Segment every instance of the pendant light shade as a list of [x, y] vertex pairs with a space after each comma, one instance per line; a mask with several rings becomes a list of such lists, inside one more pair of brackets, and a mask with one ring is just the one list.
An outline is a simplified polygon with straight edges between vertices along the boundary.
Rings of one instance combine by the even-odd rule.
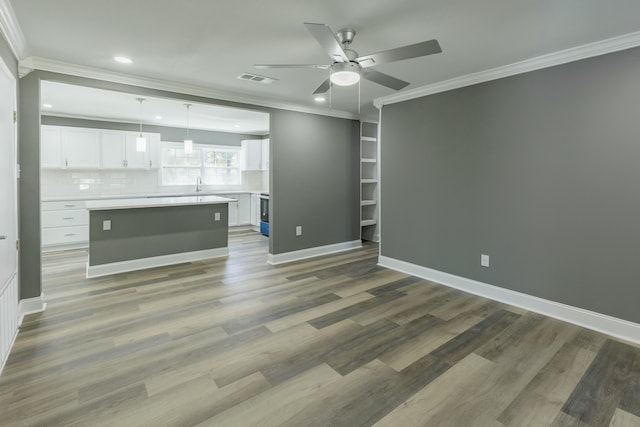
[[184, 141], [184, 152], [187, 153], [192, 153], [193, 151], [193, 142], [189, 137], [189, 110], [191, 106], [191, 104], [185, 104], [185, 106], [187, 110], [187, 136], [185, 140]]
[[136, 151], [139, 152], [146, 152], [146, 140], [142, 134], [142, 103], [146, 100], [143, 98], [136, 98], [137, 100], [140, 104], [140, 118], [139, 135], [136, 139]]

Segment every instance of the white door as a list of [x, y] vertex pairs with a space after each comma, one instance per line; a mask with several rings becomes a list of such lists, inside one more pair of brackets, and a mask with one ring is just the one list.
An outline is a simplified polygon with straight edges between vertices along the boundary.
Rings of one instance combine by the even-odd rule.
[[0, 202], [0, 250], [0, 292], [17, 273], [17, 253], [16, 249], [17, 233], [17, 199], [16, 190], [17, 186], [16, 143], [16, 135], [13, 117], [16, 103], [15, 90], [16, 83], [14, 78], [7, 68], [4, 62], [0, 60]]

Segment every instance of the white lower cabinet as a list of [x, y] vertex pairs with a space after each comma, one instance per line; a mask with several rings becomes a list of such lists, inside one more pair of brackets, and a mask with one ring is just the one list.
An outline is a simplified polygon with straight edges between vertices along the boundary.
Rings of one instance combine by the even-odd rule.
[[251, 220], [251, 198], [249, 193], [240, 193], [236, 194], [217, 194], [217, 196], [235, 200], [229, 203], [229, 210], [228, 214], [229, 220], [229, 226], [249, 225]]
[[234, 202], [229, 202], [228, 207], [228, 225], [230, 226], [234, 226], [238, 225], [238, 202], [236, 201], [232, 201]]
[[259, 193], [251, 193], [250, 210], [250, 224], [257, 227], [260, 225], [260, 204]]
[[74, 248], [87, 247], [89, 239], [89, 214], [85, 207], [84, 201], [56, 201], [52, 202], [42, 202], [41, 221], [42, 230], [41, 243], [43, 249], [48, 250], [67, 249]]
[[251, 220], [250, 201], [250, 194], [237, 194], [238, 206], [238, 225], [249, 225]]

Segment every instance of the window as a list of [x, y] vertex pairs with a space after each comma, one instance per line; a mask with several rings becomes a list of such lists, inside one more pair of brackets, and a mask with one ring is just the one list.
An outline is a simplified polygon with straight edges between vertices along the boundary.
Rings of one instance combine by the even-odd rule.
[[204, 185], [241, 185], [240, 164], [240, 147], [227, 147], [203, 145], [194, 145], [192, 153], [185, 153], [182, 144], [172, 143], [162, 143], [162, 185], [194, 185], [200, 176]]

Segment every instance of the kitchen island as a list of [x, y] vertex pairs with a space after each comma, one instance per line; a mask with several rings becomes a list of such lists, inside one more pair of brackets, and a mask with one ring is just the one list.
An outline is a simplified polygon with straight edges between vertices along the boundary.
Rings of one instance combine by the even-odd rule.
[[228, 256], [228, 205], [233, 199], [215, 196], [195, 196], [191, 197], [172, 197], [102, 200], [91, 200], [86, 202], [86, 207], [89, 212], [89, 251], [86, 274], [88, 278], [149, 268], [225, 256]]

